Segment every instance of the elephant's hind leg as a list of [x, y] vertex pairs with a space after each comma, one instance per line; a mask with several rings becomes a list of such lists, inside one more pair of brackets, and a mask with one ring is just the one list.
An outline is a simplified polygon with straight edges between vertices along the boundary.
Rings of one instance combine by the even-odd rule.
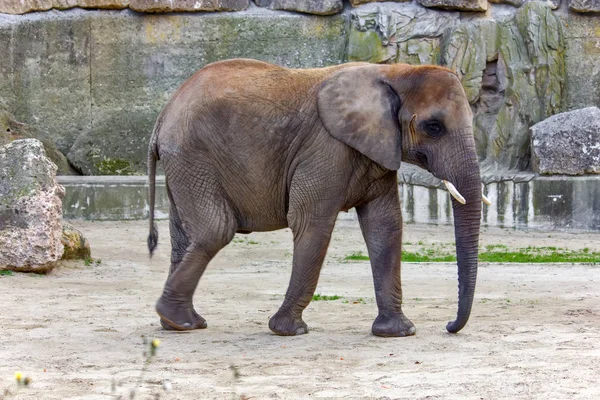
[[180, 330], [202, 329], [207, 327], [207, 323], [200, 315], [196, 313], [193, 306], [192, 299], [194, 293], [198, 282], [208, 263], [212, 257], [199, 245], [195, 244], [191, 244], [188, 248], [183, 258], [177, 268], [170, 274], [164, 289], [163, 294], [157, 303], [156, 310], [161, 318], [161, 324], [169, 329]]
[[156, 310], [160, 317], [162, 326], [167, 325], [168, 329], [181, 330], [202, 329], [207, 327], [206, 321], [195, 311], [192, 300], [197, 285], [209, 262], [229, 241], [219, 241], [213, 239], [190, 243], [182, 260], [171, 273], [168, 278], [162, 295], [156, 306]]
[[174, 189], [170, 194], [172, 217], [171, 224], [172, 252], [171, 269], [161, 297], [156, 304], [156, 310], [161, 319], [161, 324], [165, 329], [186, 330], [207, 328], [207, 323], [193, 308], [193, 296], [199, 281], [211, 259], [225, 246], [229, 243], [235, 234], [236, 224], [232, 211], [228, 204], [220, 195], [217, 190], [210, 190], [217, 185], [212, 185], [209, 178], [204, 176], [204, 184], [200, 190], [192, 185], [178, 184], [170, 188]]
[[[171, 206], [170, 207], [169, 218], [171, 242], [171, 263], [169, 272], [169, 276], [173, 274], [180, 266], [190, 244], [190, 242], [184, 229], [176, 207], [170, 190], [167, 184], [167, 192]], [[162, 318], [160, 318], [160, 323], [163, 329], [168, 330], [174, 330], [175, 328]], [[192, 319], [199, 321], [204, 319], [195, 311], [192, 304], [191, 312], [194, 314]], [[203, 326], [206, 327], [206, 322]]]

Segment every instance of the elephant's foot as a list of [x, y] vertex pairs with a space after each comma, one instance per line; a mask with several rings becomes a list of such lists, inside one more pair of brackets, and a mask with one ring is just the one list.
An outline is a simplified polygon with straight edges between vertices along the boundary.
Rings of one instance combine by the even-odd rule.
[[269, 319], [269, 327], [271, 331], [278, 335], [283, 336], [292, 336], [304, 334], [308, 334], [308, 329], [307, 324], [303, 321], [301, 317], [294, 317], [288, 312], [283, 312], [279, 311]]
[[401, 313], [399, 314], [379, 314], [372, 326], [372, 333], [377, 336], [388, 337], [400, 337], [415, 335], [416, 329], [413, 323]]
[[157, 301], [156, 310], [160, 318], [161, 326], [166, 330], [180, 330], [178, 331], [197, 329], [203, 329], [207, 327], [207, 321], [198, 314], [196, 312], [191, 305], [175, 304], [170, 303], [162, 297]]
[[[160, 323], [163, 329], [168, 330], [179, 330], [174, 327], [161, 317], [160, 319]], [[207, 327], [207, 323], [206, 322], [200, 315], [196, 313], [196, 311], [192, 309], [192, 311], [197, 319], [205, 322], [204, 323], [204, 324], [198, 328], [196, 329], [203, 329]]]

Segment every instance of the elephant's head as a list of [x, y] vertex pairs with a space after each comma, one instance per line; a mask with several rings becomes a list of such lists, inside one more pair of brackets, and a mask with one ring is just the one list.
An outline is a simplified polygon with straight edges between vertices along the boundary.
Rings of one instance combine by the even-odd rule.
[[455, 187], [459, 193], [454, 193], [453, 204], [459, 284], [459, 302], [457, 319], [447, 325], [448, 332], [457, 332], [464, 327], [469, 317], [473, 299], [477, 273], [478, 245], [482, 198], [480, 173], [472, 127], [472, 113], [460, 80], [452, 71], [443, 68], [427, 66], [357, 64], [337, 72], [324, 82], [318, 94], [319, 115], [330, 134], [363, 154], [387, 169], [398, 170], [402, 161], [418, 165], [444, 181], [450, 182], [449, 189]]

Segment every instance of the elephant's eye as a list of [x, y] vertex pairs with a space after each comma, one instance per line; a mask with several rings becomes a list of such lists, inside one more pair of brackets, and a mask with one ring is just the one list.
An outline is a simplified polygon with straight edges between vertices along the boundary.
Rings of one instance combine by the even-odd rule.
[[423, 127], [426, 132], [430, 135], [434, 137], [438, 137], [442, 135], [443, 133], [443, 127], [441, 123], [439, 121], [435, 120], [424, 121], [424, 125]]

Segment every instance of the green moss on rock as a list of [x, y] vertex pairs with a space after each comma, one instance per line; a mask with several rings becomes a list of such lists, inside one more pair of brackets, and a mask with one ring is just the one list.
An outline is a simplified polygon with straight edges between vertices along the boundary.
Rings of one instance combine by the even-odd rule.
[[62, 257], [63, 260], [80, 260], [89, 259], [91, 256], [91, 249], [89, 243], [82, 233], [71, 225], [67, 223], [63, 223], [63, 232], [61, 240], [64, 247], [64, 251]]
[[120, 159], [111, 159], [105, 157], [104, 159], [96, 164], [96, 167], [99, 175], [132, 175], [133, 173], [130, 162]]

